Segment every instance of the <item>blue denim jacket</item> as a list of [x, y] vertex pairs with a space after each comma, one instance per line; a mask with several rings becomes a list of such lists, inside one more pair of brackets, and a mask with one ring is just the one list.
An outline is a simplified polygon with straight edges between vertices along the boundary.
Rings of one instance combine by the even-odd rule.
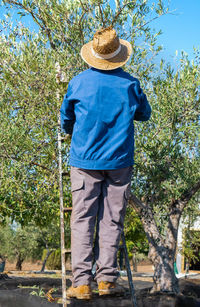
[[70, 154], [70, 165], [80, 168], [102, 170], [123, 168], [133, 165], [134, 153], [134, 125], [133, 120], [146, 121], [150, 118], [151, 108], [144, 93], [140, 87], [139, 81], [126, 72], [121, 67], [114, 70], [107, 71], [90, 68], [77, 75], [69, 82], [67, 93], [64, 98], [61, 108], [61, 126], [65, 132], [72, 135]]

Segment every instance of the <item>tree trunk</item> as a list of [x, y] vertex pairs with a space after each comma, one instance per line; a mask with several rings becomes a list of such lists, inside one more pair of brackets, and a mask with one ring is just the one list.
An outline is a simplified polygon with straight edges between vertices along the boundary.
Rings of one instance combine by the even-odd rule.
[[135, 254], [135, 252], [133, 252], [132, 261], [133, 268], [133, 272], [137, 272], [137, 260]]
[[156, 291], [169, 292], [178, 293], [179, 291], [178, 279], [176, 277], [174, 270], [174, 257], [171, 256], [173, 255], [169, 255], [168, 249], [165, 247], [159, 247], [153, 248], [155, 247], [150, 246], [149, 257], [153, 263], [154, 265], [154, 274], [153, 278], [154, 284], [152, 289], [151, 292], [158, 292]]
[[22, 255], [19, 253], [17, 258], [16, 269], [20, 271], [22, 270], [22, 264], [24, 260], [24, 256], [23, 258]]
[[46, 256], [43, 262], [42, 267], [40, 272], [44, 272], [47, 260], [48, 260], [48, 258], [53, 251], [54, 250], [49, 250], [48, 248]]
[[130, 196], [129, 204], [133, 206], [133, 207], [139, 215], [144, 228], [145, 233], [147, 237], [149, 244], [149, 257], [153, 263], [155, 269], [153, 278], [154, 284], [152, 291], [173, 292], [178, 293], [179, 291], [178, 280], [175, 275], [174, 270], [174, 263], [176, 248], [178, 230], [180, 218], [183, 211], [189, 201], [192, 197], [200, 188], [200, 181], [199, 181], [183, 193], [180, 198], [176, 200], [172, 200], [171, 204], [169, 204], [169, 209], [167, 231], [165, 237], [161, 234], [156, 222], [152, 208], [152, 204], [144, 203], [140, 200], [132, 193]]

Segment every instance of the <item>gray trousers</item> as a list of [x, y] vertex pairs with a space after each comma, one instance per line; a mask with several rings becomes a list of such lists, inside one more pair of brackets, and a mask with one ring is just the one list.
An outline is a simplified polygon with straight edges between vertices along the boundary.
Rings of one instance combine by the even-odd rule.
[[[72, 261], [72, 272], [73, 274], [72, 283], [74, 287], [85, 284], [89, 285], [92, 278], [92, 262], [94, 257], [97, 265], [96, 278], [97, 282], [104, 281], [114, 282], [117, 278], [117, 253], [125, 216], [127, 200], [129, 194], [132, 171], [132, 167], [114, 170], [87, 170], [74, 167], [71, 167], [71, 185], [73, 208], [71, 218], [71, 239]], [[96, 235], [95, 246], [94, 245], [94, 236]]]

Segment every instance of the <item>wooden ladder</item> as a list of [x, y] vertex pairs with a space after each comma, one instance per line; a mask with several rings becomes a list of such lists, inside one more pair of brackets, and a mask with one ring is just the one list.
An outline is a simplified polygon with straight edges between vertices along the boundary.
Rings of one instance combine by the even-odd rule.
[[[66, 136], [62, 138], [61, 130], [61, 126], [60, 113], [58, 116], [58, 157], [59, 177], [59, 181], [60, 203], [60, 223], [61, 245], [61, 255], [62, 277], [62, 297], [63, 307], [67, 307], [66, 286], [66, 277], [65, 258], [65, 254], [67, 253], [71, 253], [71, 250], [66, 249], [65, 246], [65, 242], [64, 219], [64, 213], [72, 211], [72, 207], [64, 207], [63, 194], [63, 177], [69, 174], [63, 171], [62, 162], [62, 144], [67, 138]], [[130, 292], [131, 294], [131, 302], [133, 307], [137, 307], [137, 305], [135, 293], [129, 261], [127, 248], [124, 233], [123, 231], [121, 237], [122, 242], [121, 246], [123, 250], [125, 257], [125, 261], [128, 279]], [[57, 95], [57, 99], [60, 100], [59, 93], [58, 91]], [[60, 69], [59, 72], [60, 74]]]

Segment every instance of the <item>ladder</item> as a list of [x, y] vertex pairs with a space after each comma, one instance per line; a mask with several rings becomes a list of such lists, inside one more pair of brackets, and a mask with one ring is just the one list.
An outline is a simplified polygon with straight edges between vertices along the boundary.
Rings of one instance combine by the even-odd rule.
[[[66, 212], [70, 212], [72, 211], [72, 207], [64, 207], [63, 194], [63, 177], [67, 174], [65, 173], [67, 172], [63, 171], [62, 162], [62, 144], [67, 138], [67, 136], [63, 137], [61, 131], [61, 126], [60, 113], [58, 116], [58, 162], [59, 176], [60, 208], [60, 223], [61, 245], [61, 256], [62, 278], [62, 301], [63, 307], [67, 307], [66, 286], [66, 277], [65, 258], [65, 254], [71, 252], [65, 248], [65, 242], [64, 221], [64, 215]], [[135, 293], [130, 265], [128, 255], [124, 232], [122, 232], [121, 237], [122, 243], [121, 247], [125, 256], [125, 262], [127, 273], [131, 297], [131, 301], [132, 307], [137, 307], [137, 303]], [[56, 68], [58, 73], [61, 75], [61, 71], [58, 62]], [[57, 93], [57, 98], [59, 102], [60, 100], [59, 90]], [[61, 81], [57, 79], [57, 84]]]

